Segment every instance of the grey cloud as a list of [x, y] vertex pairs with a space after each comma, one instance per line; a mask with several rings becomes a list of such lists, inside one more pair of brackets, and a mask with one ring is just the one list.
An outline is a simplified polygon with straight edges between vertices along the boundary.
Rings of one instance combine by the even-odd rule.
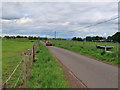
[[[93, 33], [95, 34], [100, 33], [100, 34], [105, 32], [106, 30], [107, 35], [109, 35], [116, 31], [117, 27], [117, 21], [112, 21], [108, 23], [99, 25], [95, 27], [91, 27], [89, 33], [84, 31], [85, 30], [78, 31], [73, 28], [84, 27], [93, 24], [100, 21], [106, 20], [117, 15], [118, 14], [117, 9], [117, 2], [115, 3], [92, 3], [86, 3], [88, 2], [80, 3], [73, 3], [75, 2], [69, 3], [41, 3], [34, 3], [30, 2], [32, 3], [3, 3], [2, 10], [2, 15], [3, 19], [12, 20], [19, 20], [23, 18], [29, 18], [34, 21], [34, 22], [23, 24], [18, 24], [14, 23], [6, 22], [3, 23], [3, 32], [4, 34], [8, 33], [15, 34], [34, 34], [41, 35], [46, 34], [52, 36], [53, 36], [55, 30], [56, 32], [57, 30], [59, 38], [60, 37], [71, 37], [76, 35], [79, 36], [79, 35], [83, 37], [89, 34]], [[68, 22], [69, 22], [69, 24], [65, 23]], [[114, 28], [111, 26], [114, 25]], [[111, 32], [108, 31], [111, 30]], [[93, 28], [93, 32], [92, 30]]]

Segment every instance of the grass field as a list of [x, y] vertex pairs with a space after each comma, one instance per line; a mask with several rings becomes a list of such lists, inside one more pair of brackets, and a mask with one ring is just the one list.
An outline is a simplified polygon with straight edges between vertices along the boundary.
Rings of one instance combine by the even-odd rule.
[[[27, 88], [64, 88], [68, 87], [67, 81], [65, 81], [62, 70], [59, 64], [46, 47], [41, 44], [39, 44], [36, 57], [36, 61], [33, 65], [32, 74], [32, 79], [29, 80], [29, 74], [28, 76], [29, 70], [27, 70]], [[32, 42], [30, 40], [24, 39], [3, 39], [2, 42], [2, 77], [3, 83], [5, 82], [22, 59], [21, 52], [29, 49], [32, 48], [32, 47], [35, 42], [36, 41]], [[11, 78], [8, 82], [7, 84], [7, 88], [13, 88], [14, 85], [21, 72], [21, 70], [22, 64], [21, 64]], [[22, 80], [22, 76], [18, 82], [17, 87], [17, 88], [21, 88]], [[27, 58], [27, 67], [29, 67], [28, 56]]]
[[63, 74], [63, 73], [62, 69], [61, 69], [59, 64], [46, 47], [39, 43], [37, 53], [38, 51], [36, 61], [33, 66], [32, 71], [32, 79], [29, 80], [29, 78], [27, 84], [28, 86], [26, 87], [31, 88], [67, 88], [68, 86], [67, 81], [65, 81]]
[[[2, 79], [3, 83], [6, 81], [13, 71], [18, 64], [22, 59], [21, 54], [21, 52], [26, 50], [30, 48], [32, 48], [32, 47], [35, 42], [32, 42], [26, 39], [2, 39]], [[7, 87], [8, 87], [12, 88], [14, 85], [18, 77], [19, 77], [21, 66], [19, 66], [19, 67], [15, 73], [13, 75], [10, 80], [9, 82], [8, 80]]]
[[[101, 60], [105, 62], [108, 62], [112, 64], [116, 64], [116, 65], [120, 64], [118, 61], [117, 52], [117, 43], [107, 42], [107, 46], [114, 46], [114, 48], [109, 51], [111, 52], [105, 52], [105, 50], [99, 49], [98, 49], [95, 47], [95, 42], [86, 42], [83, 44], [83, 42], [78, 41], [64, 40], [51, 40], [53, 43], [53, 45], [58, 47], [70, 50], [84, 55], [89, 56], [96, 59]], [[106, 44], [103, 42], [97, 42], [96, 44], [99, 45], [103, 46]], [[90, 45], [88, 44], [90, 43]]]

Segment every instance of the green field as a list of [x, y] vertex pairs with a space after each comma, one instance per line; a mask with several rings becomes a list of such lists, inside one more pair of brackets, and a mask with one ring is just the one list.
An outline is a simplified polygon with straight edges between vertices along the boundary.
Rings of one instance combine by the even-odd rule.
[[[93, 58], [104, 61], [104, 62], [108, 62], [112, 64], [116, 64], [116, 65], [120, 64], [119, 62], [118, 64], [117, 49], [117, 43], [107, 42], [107, 46], [114, 46], [114, 48], [109, 51], [111, 52], [105, 52], [105, 50], [99, 49], [98, 50], [95, 46], [95, 42], [84, 42], [84, 45], [82, 41], [78, 41], [66, 40], [51, 40], [53, 43], [53, 45], [58, 47], [66, 49], [79, 53]], [[105, 43], [103, 42], [97, 42], [96, 44], [98, 45], [105, 46]]]
[[[63, 74], [63, 72], [59, 64], [46, 47], [41, 44], [39, 44], [36, 57], [36, 62], [34, 62], [32, 72], [32, 77], [29, 81], [29, 70], [27, 70], [27, 88], [64, 88], [68, 87], [67, 81], [65, 81]], [[5, 82], [22, 59], [21, 52], [24, 51], [28, 50], [28, 49], [32, 48], [32, 47], [35, 42], [36, 41], [31, 41], [27, 39], [3, 39], [2, 42], [2, 77], [3, 83]], [[21, 64], [11, 78], [8, 82], [6, 87], [9, 88], [13, 88], [21, 72], [21, 70], [22, 64]], [[17, 87], [18, 88], [22, 88], [22, 76], [18, 82]], [[29, 67], [28, 56], [27, 58], [27, 67]]]
[[47, 48], [41, 44], [38, 45], [38, 46], [36, 62], [34, 64], [32, 70], [32, 79], [29, 80], [29, 78], [27, 83], [28, 87], [29, 88], [67, 88], [68, 86], [68, 85], [64, 78], [62, 69], [61, 69], [59, 64], [49, 51], [48, 48]]
[[[21, 52], [26, 50], [30, 48], [32, 48], [32, 47], [35, 42], [32, 42], [26, 39], [2, 39], [2, 79], [3, 83], [6, 81], [13, 71], [18, 64], [22, 59], [21, 54]], [[20, 74], [21, 65], [20, 67], [19, 65], [19, 67], [13, 75], [10, 80], [9, 82], [8, 80], [7, 87], [8, 87], [12, 88], [14, 85], [16, 81]]]

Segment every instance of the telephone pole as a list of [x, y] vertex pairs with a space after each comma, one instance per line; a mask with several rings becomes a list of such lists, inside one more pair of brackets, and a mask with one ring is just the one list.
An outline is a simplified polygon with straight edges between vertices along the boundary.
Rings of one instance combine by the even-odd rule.
[[55, 41], [56, 39], [56, 30], [55, 32]]
[[54, 34], [55, 34], [55, 40], [54, 38], [55, 41], [55, 45], [56, 43], [56, 30]]

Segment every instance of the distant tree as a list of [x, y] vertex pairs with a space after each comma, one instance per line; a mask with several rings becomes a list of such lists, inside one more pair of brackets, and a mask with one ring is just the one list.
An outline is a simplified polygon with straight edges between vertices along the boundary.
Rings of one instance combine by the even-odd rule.
[[24, 38], [27, 38], [27, 36], [24, 36]]
[[9, 38], [16, 39], [16, 37], [14, 36], [12, 36]]
[[83, 41], [82, 38], [78, 37], [77, 40], [78, 41]]
[[87, 36], [86, 39], [86, 41], [92, 41], [92, 37], [91, 36]]
[[112, 36], [108, 36], [107, 39], [108, 40], [113, 40]]
[[29, 40], [33, 40], [33, 37], [31, 36], [28, 37]]
[[10, 37], [8, 36], [4, 36], [4, 38], [10, 39]]
[[112, 37], [112, 38], [114, 42], [119, 42], [120, 44], [120, 32], [115, 33]]
[[18, 35], [17, 37], [16, 35], [16, 38], [20, 38], [22, 37]]
[[72, 40], [76, 40], [78, 38], [74, 37], [73, 36]]

